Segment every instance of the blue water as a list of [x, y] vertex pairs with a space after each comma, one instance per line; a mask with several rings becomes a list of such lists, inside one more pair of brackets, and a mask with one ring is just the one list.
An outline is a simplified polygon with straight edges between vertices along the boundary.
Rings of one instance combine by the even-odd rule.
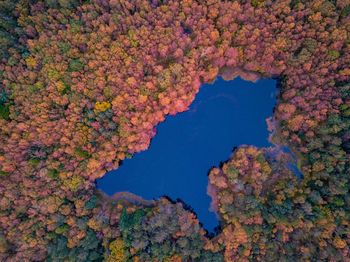
[[168, 116], [165, 121], [157, 125], [157, 134], [152, 140], [149, 149], [137, 154], [132, 158], [124, 161], [119, 169], [108, 173], [102, 178], [97, 181], [97, 187], [110, 195], [120, 191], [128, 191], [147, 199], [157, 198], [163, 195], [169, 196], [173, 200], [180, 199], [193, 208], [200, 221], [210, 233], [218, 224], [218, 220], [215, 214], [209, 210], [211, 199], [206, 193], [208, 181], [207, 174], [211, 167], [220, 165], [220, 161], [226, 161], [230, 156], [234, 147], [243, 144], [249, 144], [261, 147], [269, 146], [267, 126], [265, 119], [272, 115], [276, 99], [276, 80], [260, 80], [256, 83], [247, 82], [237, 78], [231, 81], [225, 81], [219, 78], [211, 85], [207, 84], [202, 86], [189, 110], [174, 116]]

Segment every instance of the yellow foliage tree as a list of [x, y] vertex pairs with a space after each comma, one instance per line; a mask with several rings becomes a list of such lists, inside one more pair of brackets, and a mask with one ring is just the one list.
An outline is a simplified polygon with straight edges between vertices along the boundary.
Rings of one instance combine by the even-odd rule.
[[104, 112], [110, 108], [111, 108], [111, 104], [108, 102], [105, 101], [101, 102], [96, 102], [95, 105], [94, 112], [97, 113]]
[[73, 176], [63, 181], [63, 184], [70, 189], [70, 190], [75, 191], [80, 187], [84, 180], [80, 176], [76, 175]]
[[26, 63], [29, 68], [35, 68], [37, 66], [37, 62], [35, 58], [31, 56], [26, 59]]
[[125, 246], [123, 240], [119, 239], [116, 239], [109, 244], [109, 249], [111, 253], [107, 260], [107, 262], [122, 262], [126, 261], [125, 248]]

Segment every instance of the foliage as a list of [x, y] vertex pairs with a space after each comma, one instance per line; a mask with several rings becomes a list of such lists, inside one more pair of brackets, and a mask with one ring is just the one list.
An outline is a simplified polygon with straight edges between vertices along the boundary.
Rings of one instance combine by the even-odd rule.
[[9, 120], [10, 120], [10, 109], [9, 105], [0, 104], [0, 119]]
[[11, 49], [14, 48], [23, 52], [26, 50], [21, 44], [19, 39], [25, 37], [23, 34], [23, 30], [18, 24], [17, 20], [16, 7], [19, 1], [17, 0], [1, 0], [0, 3], [0, 60], [10, 58], [11, 54]]
[[79, 261], [83, 262], [88, 261], [101, 261], [102, 259], [103, 249], [100, 241], [96, 237], [95, 233], [89, 229], [86, 236], [80, 243], [77, 247], [70, 249], [67, 246], [67, 238], [63, 236], [58, 236], [53, 242], [49, 244], [48, 249], [48, 254], [47, 261]]
[[68, 69], [70, 72], [81, 71], [84, 67], [84, 63], [79, 59], [73, 59], [71, 60], [70, 60], [69, 64]]
[[[350, 87], [349, 2], [345, 1], [314, 0], [310, 1], [192, 1], [107, 1], [103, 0], [77, 1], [72, 0], [18, 1], [1, 0], [0, 6], [0, 175], [2, 179], [0, 204], [0, 261], [99, 261], [112, 255], [136, 261], [316, 261], [341, 261], [349, 258], [349, 222]], [[94, 181], [119, 165], [120, 161], [148, 148], [150, 141], [155, 134], [155, 126], [169, 115], [187, 110], [202, 84], [215, 80], [220, 74], [225, 80], [238, 77], [255, 82], [259, 77], [280, 77], [279, 96], [271, 125], [272, 139], [277, 145], [272, 149], [259, 149], [247, 146], [238, 148], [224, 166], [210, 170], [208, 191], [213, 198], [212, 207], [221, 218], [221, 230], [214, 238], [207, 237], [194, 215], [179, 204], [162, 198], [151, 203], [130, 198], [118, 199], [105, 197], [97, 192]], [[297, 179], [288, 166], [293, 162], [303, 175], [303, 179]], [[289, 147], [294, 154], [284, 153], [282, 145]]]
[[111, 253], [107, 260], [109, 262], [123, 262], [126, 260], [125, 251], [125, 246], [122, 240], [118, 239], [116, 239], [109, 244], [109, 248]]

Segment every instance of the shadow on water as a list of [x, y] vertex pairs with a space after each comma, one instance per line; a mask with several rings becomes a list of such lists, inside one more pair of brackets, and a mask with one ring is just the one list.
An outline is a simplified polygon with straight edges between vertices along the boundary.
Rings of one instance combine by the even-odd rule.
[[265, 119], [271, 116], [276, 100], [276, 80], [260, 80], [256, 83], [247, 82], [237, 78], [231, 81], [225, 81], [219, 78], [212, 84], [207, 84], [202, 86], [189, 110], [174, 116], [168, 116], [165, 121], [157, 125], [157, 134], [152, 140], [148, 150], [138, 153], [131, 159], [126, 159], [118, 169], [110, 172], [97, 181], [97, 187], [106, 193], [110, 195], [120, 191], [128, 191], [147, 199], [153, 199], [165, 195], [171, 199], [180, 200], [186, 204], [186, 208], [193, 210], [207, 231], [213, 233], [215, 228], [219, 226], [218, 218], [214, 212], [209, 211], [211, 199], [206, 193], [208, 181], [208, 170], [214, 166], [218, 166], [220, 162], [229, 158], [234, 147], [244, 144], [254, 145], [258, 147], [272, 146], [268, 141], [268, 131]]

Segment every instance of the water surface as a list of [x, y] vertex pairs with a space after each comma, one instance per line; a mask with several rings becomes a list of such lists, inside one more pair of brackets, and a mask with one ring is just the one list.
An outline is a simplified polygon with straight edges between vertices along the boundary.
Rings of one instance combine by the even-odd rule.
[[265, 119], [272, 115], [276, 94], [276, 80], [260, 80], [256, 83], [247, 82], [237, 78], [231, 81], [225, 81], [220, 78], [212, 84], [203, 85], [188, 111], [172, 116], [168, 116], [165, 121], [157, 125], [157, 134], [152, 140], [149, 149], [137, 154], [132, 158], [124, 161], [119, 169], [110, 172], [97, 181], [97, 187], [110, 195], [120, 191], [128, 191], [147, 199], [157, 198], [163, 195], [169, 196], [173, 200], [180, 199], [193, 208], [204, 227], [210, 232], [219, 224], [216, 215], [209, 210], [211, 200], [206, 192], [208, 180], [207, 173], [212, 166], [218, 166], [221, 161], [225, 161], [229, 158], [234, 147], [243, 144], [248, 144], [263, 147], [269, 146], [267, 126]]

